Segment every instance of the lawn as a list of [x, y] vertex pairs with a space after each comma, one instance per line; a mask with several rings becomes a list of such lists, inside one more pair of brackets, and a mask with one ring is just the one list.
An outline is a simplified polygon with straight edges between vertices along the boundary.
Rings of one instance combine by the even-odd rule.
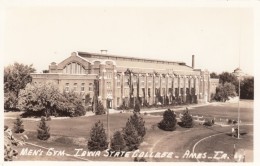
[[[248, 133], [242, 137], [243, 139], [235, 141], [233, 138], [227, 135], [231, 130], [231, 126], [221, 127], [217, 125], [212, 127], [207, 128], [196, 123], [193, 129], [182, 128], [178, 126], [176, 131], [170, 132], [162, 131], [156, 127], [157, 123], [162, 119], [162, 112], [156, 113], [149, 113], [153, 116], [146, 115], [142, 115], [145, 121], [145, 125], [147, 130], [144, 141], [139, 148], [140, 151], [149, 152], [174, 152], [174, 155], [179, 156], [179, 158], [166, 159], [166, 158], [157, 159], [153, 158], [148, 158], [147, 161], [196, 161], [196, 159], [186, 158], [182, 158], [182, 157], [186, 150], [191, 150], [196, 142], [205, 137], [218, 133], [225, 133], [204, 141], [196, 146], [196, 151], [199, 152], [204, 151], [212, 154], [212, 149], [222, 149], [231, 155], [232, 148], [226, 145], [232, 145], [236, 142], [238, 148], [243, 148], [253, 152], [253, 133], [252, 126], [246, 126], [240, 127]], [[25, 133], [14, 135], [18, 138], [24, 134], [28, 136], [28, 142], [50, 148], [54, 148], [57, 150], [65, 150], [67, 154], [75, 154], [75, 148], [81, 148], [87, 151], [87, 142], [93, 124], [99, 120], [103, 122], [105, 129], [107, 125], [107, 115], [101, 115], [99, 116], [79, 117], [63, 119], [54, 119], [47, 122], [51, 129], [51, 138], [47, 141], [41, 141], [37, 139], [36, 134], [38, 121], [23, 119], [25, 128]], [[222, 104], [217, 104], [200, 107], [197, 107], [190, 109], [191, 114], [212, 118], [231, 118], [235, 119], [237, 116], [237, 104], [227, 103], [220, 103]], [[117, 130], [121, 130], [124, 126], [131, 113], [118, 113], [109, 115], [109, 119], [110, 137]], [[241, 101], [241, 118], [243, 123], [253, 123], [253, 102], [247, 101]], [[18, 156], [17, 160], [65, 160], [72, 161], [76, 160], [80, 161], [82, 160], [74, 157], [66, 156]], [[133, 161], [133, 158], [126, 158], [124, 157], [114, 158], [99, 156], [101, 157], [91, 157], [85, 156], [81, 158], [97, 161]], [[37, 147], [26, 144], [26, 145], [17, 147], [19, 152], [23, 149], [21, 148], [40, 149]], [[4, 123], [12, 129], [14, 119], [5, 119]], [[5, 113], [5, 117], [16, 117], [18, 113]]]

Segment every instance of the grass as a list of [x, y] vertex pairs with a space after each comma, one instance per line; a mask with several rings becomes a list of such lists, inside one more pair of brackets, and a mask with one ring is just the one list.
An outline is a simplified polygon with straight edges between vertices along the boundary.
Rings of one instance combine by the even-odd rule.
[[[148, 151], [159, 152], [169, 151], [173, 152], [181, 158], [177, 159], [176, 158], [170, 159], [163, 158], [161, 159], [148, 159], [148, 161], [197, 161], [193, 159], [182, 159], [181, 156], [184, 154], [187, 149], [191, 150], [194, 144], [202, 138], [217, 133], [231, 131], [231, 126], [227, 127], [214, 126], [207, 128], [197, 124], [192, 129], [182, 128], [178, 125], [176, 131], [171, 132], [163, 131], [157, 128], [157, 124], [163, 118], [160, 116], [148, 116], [142, 115], [145, 121], [145, 125], [147, 130], [144, 140], [140, 147], [140, 151], [150, 152]], [[38, 140], [36, 131], [37, 129], [38, 121], [24, 119], [25, 134], [29, 137], [28, 142], [40, 145], [46, 147], [51, 147], [60, 150], [64, 150], [68, 153], [72, 154], [75, 152], [75, 148], [82, 148], [87, 151], [87, 142], [93, 124], [99, 120], [103, 122], [105, 129], [107, 125], [107, 115], [98, 115], [100, 116], [79, 117], [64, 119], [55, 119], [46, 122], [50, 126], [51, 138], [47, 141]], [[190, 110], [191, 114], [195, 115], [220, 118], [219, 117], [237, 118], [237, 104], [227, 104], [223, 104], [204, 106], [195, 108]], [[228, 136], [226, 133], [217, 137], [213, 137], [210, 141], [210, 139], [197, 146], [196, 151], [206, 151], [210, 153], [213, 149], [219, 149], [216, 147], [219, 147], [230, 154], [230, 148], [229, 144], [233, 145], [234, 141], [232, 137]], [[132, 113], [109, 114], [109, 120], [110, 136], [112, 136], [113, 132], [117, 130], [121, 130]], [[249, 132], [237, 143], [239, 148], [244, 148], [252, 151], [253, 147], [253, 131], [249, 126], [241, 128]], [[241, 117], [244, 122], [252, 123], [253, 119], [252, 102], [242, 101], [241, 104]], [[80, 160], [72, 157], [46, 156], [20, 156], [15, 160], [70, 160]], [[101, 156], [102, 157], [84, 157], [84, 158], [96, 161], [133, 161], [133, 158], [109, 158]], [[12, 129], [13, 125], [14, 119], [5, 119], [4, 123]], [[30, 145], [26, 145], [22, 147], [18, 146], [18, 151], [25, 147], [34, 148], [38, 149]], [[163, 111], [158, 113], [149, 113], [152, 115], [162, 115]], [[15, 134], [18, 139], [23, 134]], [[12, 115], [13, 117], [17, 117], [17, 113]], [[10, 117], [9, 113], [4, 115]]]

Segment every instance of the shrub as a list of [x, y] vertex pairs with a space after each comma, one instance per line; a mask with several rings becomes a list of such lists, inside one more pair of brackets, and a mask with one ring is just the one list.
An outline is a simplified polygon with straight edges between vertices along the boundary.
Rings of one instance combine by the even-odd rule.
[[227, 123], [230, 124], [232, 124], [232, 120], [230, 119], [228, 119]]
[[106, 113], [105, 109], [101, 101], [99, 101], [97, 105], [95, 114], [97, 115], [101, 115]]
[[212, 126], [212, 124], [213, 126], [212, 121], [208, 120], [202, 124], [205, 126]]
[[192, 116], [190, 115], [188, 110], [187, 108], [185, 112], [184, 110], [183, 116], [181, 118], [181, 126], [187, 128], [192, 128], [193, 126], [194, 125]]
[[130, 123], [132, 123], [132, 124], [136, 130], [138, 135], [142, 140], [140, 141], [142, 141], [144, 136], [145, 136], [146, 133], [145, 122], [141, 116], [139, 116], [141, 115], [134, 112], [134, 114], [130, 116], [130, 120], [129, 118]]
[[39, 123], [37, 131], [38, 131], [38, 133], [37, 138], [41, 140], [47, 140], [50, 136], [49, 130], [50, 130], [49, 126], [47, 126], [46, 121], [44, 117], [41, 117], [41, 119]]
[[24, 127], [23, 122], [20, 116], [19, 115], [16, 119], [16, 121], [14, 123], [14, 128], [13, 128], [15, 133], [20, 133], [24, 132]]
[[139, 157], [135, 157], [134, 160], [134, 162], [147, 162], [145, 158], [143, 157], [139, 159], [137, 158]]
[[140, 137], [139, 137], [137, 132], [135, 128], [132, 123], [128, 120], [125, 127], [123, 129], [123, 135], [126, 145], [128, 151], [130, 151], [138, 149], [138, 148], [140, 144]]
[[121, 132], [120, 131], [116, 131], [114, 134], [112, 139], [111, 140], [111, 149], [114, 151], [121, 151], [125, 150], [126, 145], [125, 142], [124, 138]]
[[175, 112], [169, 109], [164, 112], [162, 121], [158, 124], [158, 127], [163, 130], [168, 131], [172, 131], [176, 129], [176, 124], [177, 122]]
[[139, 100], [136, 100], [136, 102], [134, 108], [134, 112], [136, 113], [140, 113], [140, 105]]
[[13, 147], [18, 145], [19, 142], [16, 140], [12, 134], [12, 131], [10, 129], [6, 129], [4, 132], [4, 161], [12, 161], [14, 157], [18, 155], [18, 151], [13, 148]]
[[99, 122], [96, 122], [92, 128], [90, 133], [90, 137], [88, 141], [88, 149], [91, 151], [102, 151], [106, 149], [107, 149], [108, 145], [107, 138], [104, 127], [102, 122], [98, 121]]

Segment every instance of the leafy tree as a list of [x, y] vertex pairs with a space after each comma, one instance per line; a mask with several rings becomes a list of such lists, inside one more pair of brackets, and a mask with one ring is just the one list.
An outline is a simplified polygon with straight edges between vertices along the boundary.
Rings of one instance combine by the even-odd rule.
[[51, 115], [58, 116], [80, 116], [85, 115], [85, 110], [83, 106], [82, 105], [82, 101], [80, 97], [75, 93], [73, 92], [66, 92], [60, 93], [58, 86], [53, 82], [45, 82], [47, 83], [37, 84], [28, 84], [25, 89], [20, 91], [19, 95], [18, 106], [19, 109], [26, 112], [25, 114], [30, 115], [46, 116], [47, 117]]
[[240, 88], [241, 90], [240, 95], [241, 99], [254, 99], [254, 79], [253, 77], [251, 78], [245, 78], [241, 83], [241, 88]]
[[[65, 90], [60, 98], [58, 98], [57, 105], [54, 107], [57, 107], [55, 114], [58, 116], [59, 115], [71, 116], [72, 117], [82, 116], [86, 114], [86, 111], [83, 105], [81, 97], [76, 93], [74, 92], [65, 92]], [[53, 112], [52, 113], [53, 115]]]
[[215, 99], [218, 101], [225, 101], [229, 99], [229, 97], [234, 97], [236, 96], [236, 92], [235, 87], [232, 83], [225, 83], [224, 85], [220, 84], [216, 89]]
[[25, 88], [26, 85], [32, 81], [32, 77], [29, 74], [35, 72], [35, 69], [31, 66], [33, 65], [27, 65], [16, 63], [12, 64], [14, 65], [10, 65], [4, 68], [4, 94], [5, 92], [4, 98], [5, 96], [4, 103], [4, 108], [7, 109], [17, 110], [18, 99], [18, 95], [20, 90]]
[[126, 147], [125, 141], [121, 131], [116, 131], [114, 134], [112, 139], [111, 140], [111, 149], [114, 151], [124, 151]]
[[41, 119], [38, 126], [37, 132], [38, 134], [37, 133], [37, 138], [41, 140], [45, 140], [49, 139], [50, 135], [49, 130], [50, 130], [49, 126], [47, 126], [46, 122], [45, 117], [41, 117]]
[[187, 108], [184, 112], [182, 117], [181, 118], [181, 126], [187, 128], [192, 128], [193, 126], [194, 125], [192, 116], [189, 114], [189, 110]]
[[11, 110], [17, 110], [18, 99], [15, 93], [11, 91], [4, 93], [4, 109]]
[[19, 115], [16, 119], [16, 121], [14, 123], [14, 128], [13, 128], [15, 133], [20, 133], [24, 132], [24, 127], [23, 122], [20, 116]]
[[134, 126], [130, 121], [129, 119], [126, 124], [125, 128], [123, 128], [123, 135], [126, 145], [128, 151], [130, 151], [138, 149], [138, 148], [140, 144], [140, 137], [139, 137], [137, 132]]
[[210, 74], [210, 78], [219, 78], [219, 75], [217, 73], [213, 72], [211, 73]]
[[91, 130], [90, 137], [88, 141], [88, 149], [91, 151], [102, 151], [106, 149], [107, 149], [108, 145], [107, 138], [104, 127], [102, 122], [99, 121], [95, 123]]
[[235, 87], [236, 93], [238, 93], [238, 79], [235, 74], [227, 72], [224, 72], [220, 74], [219, 77], [219, 83], [223, 85], [226, 83], [230, 83], [234, 85]]
[[164, 112], [162, 121], [158, 124], [158, 127], [163, 130], [168, 131], [172, 131], [176, 129], [176, 125], [177, 121], [176, 118], [176, 114], [171, 110], [169, 109]]
[[4, 92], [13, 92], [17, 98], [20, 90], [20, 89], [24, 89], [26, 85], [32, 81], [32, 76], [31, 78], [30, 73], [36, 72], [32, 65], [27, 65], [16, 63], [12, 64], [14, 65], [10, 65], [4, 68]]
[[132, 124], [136, 130], [138, 135], [141, 139], [140, 141], [142, 141], [142, 140], [146, 133], [145, 122], [139, 113], [139, 116], [138, 114], [134, 112], [134, 114], [130, 116], [129, 120]]

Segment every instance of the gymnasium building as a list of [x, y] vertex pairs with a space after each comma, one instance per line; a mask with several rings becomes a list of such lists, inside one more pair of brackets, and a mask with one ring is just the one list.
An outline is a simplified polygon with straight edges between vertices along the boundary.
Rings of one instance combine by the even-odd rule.
[[58, 64], [54, 62], [50, 64], [48, 73], [35, 73], [31, 74], [34, 83], [40, 83], [51, 80], [57, 83], [61, 92], [64, 91], [73, 91], [80, 94], [83, 100], [88, 93], [92, 99], [96, 89], [99, 100], [101, 100], [105, 108], [117, 108], [123, 104], [127, 106], [138, 98], [141, 104], [141, 105], [148, 104], [148, 105], [161, 104], [202, 103], [209, 102], [211, 99], [211, 95], [215, 93], [219, 80], [210, 78], [210, 74], [208, 70], [195, 69], [195, 56], [192, 54], [192, 64], [190, 67], [183, 62], [169, 61], [154, 59], [109, 55], [106, 50], [101, 50], [101, 53], [74, 52], [67, 58]]

